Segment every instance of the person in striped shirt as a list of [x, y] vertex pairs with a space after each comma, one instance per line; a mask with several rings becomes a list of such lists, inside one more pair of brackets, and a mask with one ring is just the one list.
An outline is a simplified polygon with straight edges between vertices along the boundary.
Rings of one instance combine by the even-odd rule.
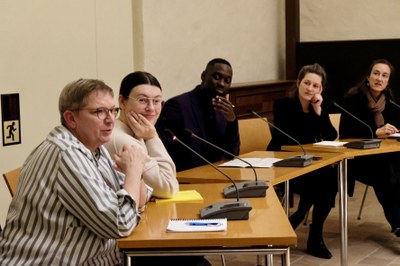
[[59, 98], [59, 107], [61, 124], [53, 129], [42, 143], [34, 149], [23, 164], [16, 193], [10, 205], [5, 226], [0, 236], [0, 265], [118, 265], [122, 263], [117, 244], [117, 238], [128, 236], [139, 222], [141, 214], [153, 190], [142, 181], [142, 175], [146, 154], [138, 147], [126, 145], [115, 155], [114, 162], [107, 151], [102, 145], [109, 141], [119, 109], [114, 104], [113, 90], [102, 81], [91, 79], [80, 79], [67, 85], [62, 91]]

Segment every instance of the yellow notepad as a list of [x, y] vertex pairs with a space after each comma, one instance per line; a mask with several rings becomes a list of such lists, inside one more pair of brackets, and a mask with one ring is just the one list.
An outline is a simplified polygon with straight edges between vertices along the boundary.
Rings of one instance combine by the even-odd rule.
[[184, 190], [186, 191], [181, 191], [177, 192], [173, 198], [167, 199], [156, 199], [156, 204], [162, 203], [166, 203], [185, 202], [203, 202], [204, 200], [200, 193], [199, 193], [195, 190]]

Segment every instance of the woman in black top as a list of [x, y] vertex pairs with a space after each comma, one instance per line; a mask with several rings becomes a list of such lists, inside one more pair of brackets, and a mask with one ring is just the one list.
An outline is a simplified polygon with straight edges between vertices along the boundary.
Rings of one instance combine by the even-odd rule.
[[[337, 138], [337, 133], [330, 120], [329, 115], [321, 94], [326, 81], [326, 74], [324, 69], [317, 64], [303, 66], [298, 75], [295, 93], [290, 97], [276, 100], [273, 108], [274, 124], [279, 128], [297, 140], [302, 144], [313, 143], [325, 140], [333, 140]], [[324, 242], [322, 237], [323, 225], [331, 209], [334, 205], [337, 189], [337, 173], [335, 167], [328, 166], [294, 179], [290, 181], [290, 186], [292, 190], [300, 194], [300, 201], [297, 211], [291, 215], [289, 219], [294, 229], [299, 225], [312, 205], [314, 204], [312, 222], [307, 243], [307, 252], [314, 256], [328, 259], [332, 257]], [[272, 130], [272, 139], [267, 149], [275, 151], [281, 150], [281, 146], [295, 144], [291, 139], [276, 130]]]
[[[340, 126], [339, 130], [341, 139], [350, 138], [369, 138], [383, 137], [398, 132], [400, 127], [400, 108], [394, 101], [389, 85], [390, 78], [393, 74], [394, 69], [390, 62], [384, 59], [379, 59], [372, 62], [367, 73], [361, 82], [356, 86], [350, 89], [345, 96], [343, 105], [346, 110], [369, 125], [370, 129], [366, 126], [358, 122], [352, 117], [344, 112], [341, 116]], [[355, 180], [358, 180], [369, 185], [373, 186], [376, 196], [383, 208], [386, 218], [391, 226], [392, 231], [398, 236], [400, 236], [400, 155], [399, 152], [359, 157], [348, 161], [348, 166], [349, 194], [352, 195], [354, 187]]]

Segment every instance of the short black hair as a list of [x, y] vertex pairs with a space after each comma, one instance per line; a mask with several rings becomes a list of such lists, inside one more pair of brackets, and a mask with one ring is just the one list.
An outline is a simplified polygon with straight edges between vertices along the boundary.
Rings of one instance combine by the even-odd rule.
[[226, 60], [222, 58], [215, 58], [211, 60], [210, 60], [207, 65], [206, 68], [207, 68], [214, 65], [219, 63], [228, 65], [228, 66], [232, 68], [231, 64]]

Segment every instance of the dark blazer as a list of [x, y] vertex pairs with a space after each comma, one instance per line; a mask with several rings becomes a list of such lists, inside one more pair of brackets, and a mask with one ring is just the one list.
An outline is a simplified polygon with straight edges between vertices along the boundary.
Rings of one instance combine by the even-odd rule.
[[[308, 113], [303, 112], [297, 91], [292, 97], [288, 97], [281, 99], [277, 99], [274, 103], [273, 107], [274, 125], [295, 139], [302, 144], [306, 144], [318, 142], [324, 140], [334, 140], [337, 136], [336, 130], [330, 120], [327, 107], [324, 100], [322, 104], [322, 111], [321, 116], [317, 115], [311, 105]], [[329, 208], [333, 207], [337, 188], [337, 179], [336, 168], [328, 166], [293, 179], [289, 182], [292, 191], [305, 195], [309, 198], [316, 197], [324, 197], [324, 203]], [[272, 128], [272, 139], [266, 150], [276, 151], [281, 150], [281, 146], [286, 145], [298, 145], [296, 142], [280, 132]]]
[[[400, 182], [400, 153], [391, 153], [358, 157], [348, 161], [348, 193], [352, 197], [356, 180], [375, 187], [379, 186], [386, 190], [391, 187]], [[352, 114], [364, 122], [369, 125], [370, 129], [354, 118], [346, 113], [342, 112], [339, 129], [339, 135], [341, 139], [350, 138], [362, 138], [369, 139], [373, 136], [375, 139], [377, 126], [376, 126], [373, 113], [368, 107], [368, 100], [364, 93], [358, 92], [347, 95], [344, 99], [343, 107]], [[385, 108], [382, 113], [386, 124], [387, 123], [393, 124], [400, 129], [400, 108], [389, 101], [392, 100], [390, 91], [385, 92], [386, 99]]]
[[[273, 111], [274, 120], [273, 121], [274, 125], [298, 141], [302, 144], [315, 143], [324, 140], [333, 140], [337, 138], [337, 133], [330, 120], [328, 112], [324, 101], [322, 104], [322, 111], [321, 116], [316, 115], [311, 105], [308, 113], [304, 113], [297, 93], [292, 97], [287, 97], [282, 99], [278, 99], [274, 102]], [[298, 144], [280, 132], [272, 128], [272, 138], [267, 150], [271, 150], [275, 151], [280, 150], [282, 145], [296, 145]]]
[[239, 155], [240, 142], [237, 119], [232, 122], [227, 122], [221, 114], [214, 111], [210, 99], [204, 96], [199, 85], [194, 90], [182, 94], [167, 100], [163, 107], [159, 118], [156, 124], [156, 128], [160, 137], [173, 160], [178, 171], [180, 171], [206, 164], [205, 162], [178, 142], [172, 140], [172, 137], [163, 130], [169, 129], [176, 134], [179, 139], [211, 162], [215, 162], [227, 157], [221, 152], [211, 146], [204, 143], [199, 140], [187, 136], [183, 131], [186, 128], [190, 129], [195, 134], [236, 155]]
[[[372, 134], [375, 139], [376, 136], [376, 129], [378, 128], [375, 123], [374, 116], [373, 112], [368, 108], [368, 100], [366, 96], [361, 92], [351, 94], [347, 95], [344, 100], [343, 107], [352, 114], [364, 122], [369, 125], [372, 130]], [[354, 118], [347, 114], [342, 112], [339, 129], [339, 135], [341, 139], [348, 138], [371, 138], [371, 130], [366, 126], [359, 122]], [[400, 108], [394, 104], [389, 101], [392, 100], [391, 94], [386, 90], [385, 95], [386, 99], [385, 108], [382, 113], [385, 123], [390, 123], [400, 129]]]

